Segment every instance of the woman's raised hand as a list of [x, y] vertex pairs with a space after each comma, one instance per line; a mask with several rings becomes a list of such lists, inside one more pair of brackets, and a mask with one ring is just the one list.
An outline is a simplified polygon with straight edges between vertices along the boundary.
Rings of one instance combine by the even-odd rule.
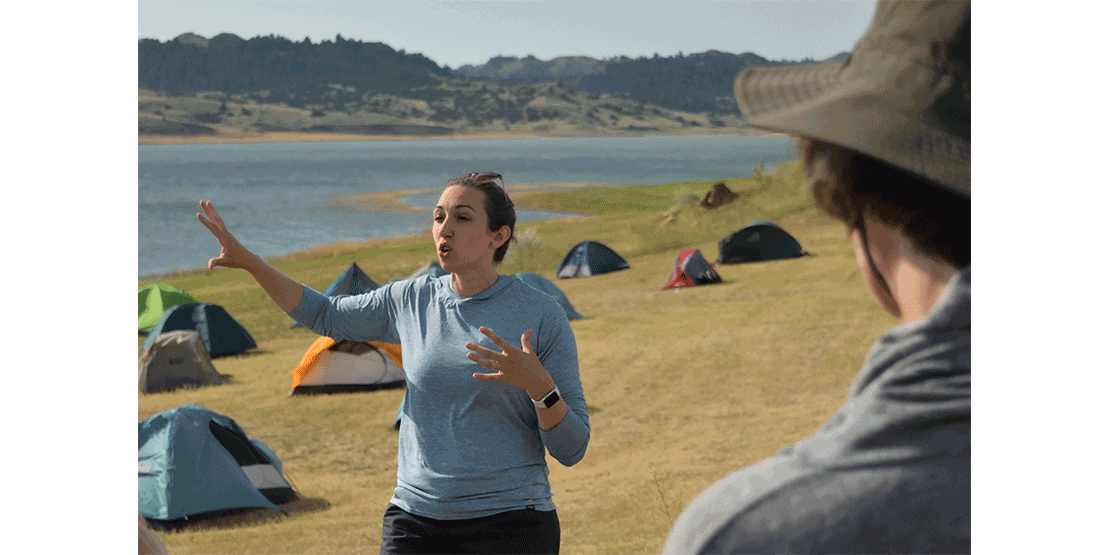
[[210, 201], [200, 200], [201, 213], [197, 213], [197, 218], [216, 238], [222, 247], [219, 257], [211, 258], [208, 262], [208, 269], [213, 269], [218, 266], [230, 268], [238, 268], [247, 269], [249, 262], [254, 257], [253, 253], [243, 246], [227, 229], [225, 224]]
[[486, 368], [496, 371], [492, 373], [474, 373], [473, 377], [480, 380], [504, 382], [527, 390], [531, 398], [540, 398], [554, 388], [554, 383], [552, 378], [542, 365], [534, 351], [531, 341], [531, 329], [526, 330], [521, 337], [522, 349], [509, 344], [485, 326], [479, 328], [480, 332], [491, 340], [501, 351], [497, 352], [473, 343], [467, 343], [466, 348], [472, 351], [466, 355], [471, 360]]

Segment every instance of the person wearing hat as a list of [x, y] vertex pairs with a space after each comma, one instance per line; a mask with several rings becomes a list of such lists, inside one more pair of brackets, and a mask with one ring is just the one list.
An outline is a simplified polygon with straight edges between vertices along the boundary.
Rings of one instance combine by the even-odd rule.
[[862, 278], [879, 305], [902, 322], [876, 340], [849, 392], [846, 402], [812, 435], [778, 451], [776, 455], [729, 474], [699, 494], [680, 515], [663, 546], [666, 554], [713, 553], [958, 553], [971, 551], [970, 405], [970, 2], [879, 1], [870, 26], [844, 63], [744, 70], [735, 83], [735, 96], [745, 118], [751, 125], [795, 135], [810, 189], [819, 208], [845, 225]]

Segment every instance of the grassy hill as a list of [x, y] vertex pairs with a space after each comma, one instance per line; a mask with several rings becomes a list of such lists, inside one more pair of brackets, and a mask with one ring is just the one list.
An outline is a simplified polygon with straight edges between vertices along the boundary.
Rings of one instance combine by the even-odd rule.
[[555, 136], [633, 134], [651, 132], [671, 133], [692, 132], [744, 132], [742, 123], [735, 116], [692, 113], [645, 104], [608, 94], [576, 92], [553, 83], [545, 83], [508, 86], [457, 79], [444, 79], [442, 83], [430, 89], [430, 99], [379, 93], [365, 95], [361, 103], [337, 105], [325, 102], [295, 106], [282, 102], [266, 102], [252, 95], [218, 92], [169, 92], [138, 89], [138, 131], [140, 137], [243, 137], [277, 133], [300, 133], [375, 136], [395, 135], [431, 137], [493, 133]]
[[[584, 318], [572, 322], [579, 349], [580, 370], [591, 417], [592, 437], [586, 458], [568, 469], [550, 459], [550, 478], [561, 521], [563, 554], [634, 554], [659, 552], [674, 519], [693, 496], [718, 478], [812, 432], [840, 405], [874, 338], [896, 322], [879, 309], [864, 287], [842, 227], [817, 213], [802, 186], [798, 167], [786, 164], [773, 176], [724, 181], [732, 190], [746, 193], [734, 204], [710, 211], [698, 207], [698, 199], [714, 182], [680, 183], [581, 191], [516, 194], [519, 206], [586, 210], [587, 216], [522, 224], [501, 272], [534, 271], [551, 278], [563, 254], [580, 240], [595, 239], [610, 246], [629, 260], [630, 269], [589, 278], [554, 280]], [[230, 416], [280, 455], [287, 474], [305, 498], [286, 507], [289, 516], [258, 511], [161, 536], [173, 554], [224, 553], [332, 553], [377, 552], [382, 513], [395, 485], [397, 433], [390, 427], [403, 390], [288, 398], [292, 370], [316, 336], [291, 324], [246, 273], [232, 269], [181, 274], [165, 280], [203, 301], [221, 304], [249, 330], [260, 345], [255, 353], [214, 360], [217, 370], [233, 377], [228, 385], [139, 396], [138, 419], [191, 402]], [[321, 291], [353, 260], [379, 282], [408, 275], [435, 256], [428, 233], [416, 237], [326, 246], [271, 260], [276, 267]], [[717, 267], [723, 283], [662, 292], [681, 248], [700, 248], [710, 261], [717, 257], [717, 242], [749, 221], [770, 219], [792, 233], [813, 256], [790, 260]]]

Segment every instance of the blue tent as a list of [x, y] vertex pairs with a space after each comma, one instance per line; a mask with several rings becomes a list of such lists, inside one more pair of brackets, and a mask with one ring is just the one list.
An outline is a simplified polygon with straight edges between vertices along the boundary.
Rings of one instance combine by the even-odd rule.
[[364, 293], [380, 287], [353, 261], [345, 270], [323, 293], [326, 296], [349, 295], [355, 295]]
[[242, 352], [257, 347], [256, 342], [245, 328], [238, 322], [221, 306], [211, 303], [187, 303], [172, 307], [168, 310], [146, 338], [142, 346], [143, 354], [150, 348], [158, 335], [162, 333], [182, 329], [198, 331], [201, 342], [211, 358]]
[[556, 272], [556, 278], [584, 277], [630, 268], [626, 261], [609, 247], [596, 241], [583, 241], [572, 248], [560, 264]]
[[803, 256], [805, 253], [797, 240], [787, 232], [774, 223], [767, 221], [756, 221], [745, 226], [720, 241], [718, 245], [719, 256], [716, 263], [723, 264], [793, 258]]
[[[344, 271], [322, 294], [331, 297], [341, 295], [357, 295], [370, 291], [379, 287], [354, 261]], [[291, 324], [291, 328], [302, 326], [296, 321]]]
[[513, 275], [527, 285], [550, 295], [561, 305], [567, 316], [570, 320], [582, 318], [562, 291], [550, 280], [536, 273], [530, 272], [520, 272]]
[[246, 432], [231, 418], [211, 411], [199, 405], [186, 405], [155, 414], [139, 423], [138, 482], [139, 512], [153, 523], [159, 525], [200, 514], [234, 509], [255, 508], [279, 509], [278, 505], [298, 497], [283, 475], [282, 463], [271, 449], [258, 440], [248, 438]]
[[449, 273], [440, 266], [439, 262], [434, 260], [419, 268], [417, 271], [410, 275], [408, 279], [415, 279], [425, 274], [438, 277], [439, 276], [448, 275]]

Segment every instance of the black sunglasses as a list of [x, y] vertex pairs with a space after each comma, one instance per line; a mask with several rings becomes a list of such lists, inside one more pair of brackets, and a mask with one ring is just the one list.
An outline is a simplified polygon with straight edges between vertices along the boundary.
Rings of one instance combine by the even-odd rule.
[[502, 175], [494, 172], [474, 172], [472, 173], [460, 175], [448, 180], [447, 185], [465, 185], [489, 183], [500, 178], [500, 186], [503, 191], [503, 179]]

